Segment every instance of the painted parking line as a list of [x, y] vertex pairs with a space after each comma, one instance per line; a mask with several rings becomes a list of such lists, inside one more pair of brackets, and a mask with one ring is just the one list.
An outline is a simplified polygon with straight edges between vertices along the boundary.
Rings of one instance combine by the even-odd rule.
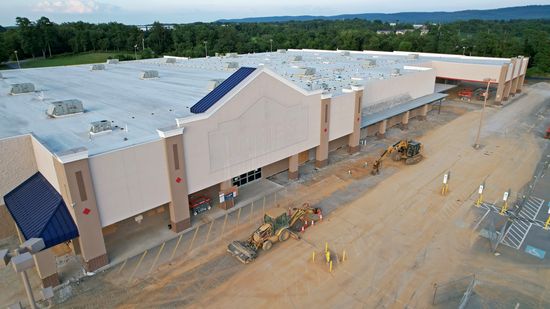
[[[533, 224], [531, 223], [527, 223], [522, 221], [516, 220], [512, 224], [508, 229], [505, 234], [501, 242], [503, 244], [515, 249], [520, 249], [524, 242]], [[540, 210], [544, 204], [544, 200], [533, 196], [530, 196], [524, 205], [522, 209], [519, 214], [521, 216], [530, 219], [535, 220]]]

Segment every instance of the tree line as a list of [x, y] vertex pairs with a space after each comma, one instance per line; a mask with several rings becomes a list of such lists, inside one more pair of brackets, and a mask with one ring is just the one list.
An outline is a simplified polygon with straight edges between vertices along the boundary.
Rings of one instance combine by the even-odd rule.
[[[423, 28], [429, 32], [424, 33], [408, 24], [391, 25], [387, 23], [357, 19], [333, 21], [320, 20], [296, 22], [266, 23], [197, 23], [176, 25], [168, 28], [156, 21], [147, 31], [142, 31], [136, 26], [114, 23], [94, 24], [82, 22], [74, 22], [57, 24], [44, 17], [34, 21], [18, 16], [15, 28], [0, 28], [0, 61], [12, 60], [16, 50], [20, 58], [47, 57], [65, 53], [77, 53], [93, 51], [138, 52], [144, 57], [161, 56], [165, 54], [190, 57], [204, 57], [206, 53], [211, 56], [217, 53], [235, 52], [240, 53], [264, 52], [281, 48], [298, 48], [393, 51], [399, 50], [497, 57], [511, 57], [519, 55], [530, 57], [530, 74], [550, 74], [550, 20], [483, 21], [479, 20], [462, 21], [444, 24], [426, 24]], [[394, 34], [398, 29], [410, 29], [404, 34]], [[391, 30], [390, 34], [376, 33], [380, 30]]]

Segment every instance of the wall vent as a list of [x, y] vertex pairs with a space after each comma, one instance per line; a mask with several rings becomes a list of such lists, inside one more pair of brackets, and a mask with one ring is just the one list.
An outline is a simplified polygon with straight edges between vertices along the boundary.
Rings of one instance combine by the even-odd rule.
[[92, 71], [105, 70], [105, 65], [103, 64], [93, 64], [90, 66], [90, 70]]
[[277, 49], [277, 53], [285, 53], [288, 51], [285, 49]]
[[239, 63], [237, 62], [226, 62], [224, 66], [225, 69], [237, 69], [239, 67]]
[[106, 64], [117, 64], [119, 63], [119, 59], [107, 59]]
[[417, 54], [408, 54], [407, 59], [410, 60], [417, 60], [419, 57], [419, 55]]
[[92, 134], [97, 134], [107, 132], [111, 132], [112, 130], [112, 126], [110, 121], [106, 120], [103, 120], [99, 121], [91, 122], [89, 132]]
[[35, 87], [33, 83], [19, 83], [17, 84], [12, 84], [11, 87], [10, 94], [14, 95], [16, 94], [20, 94], [33, 92], [35, 91]]
[[[159, 74], [158, 71], [154, 70], [145, 70], [140, 73], [140, 79], [146, 79], [159, 78]], [[166, 58], [169, 59], [171, 58]]]
[[71, 99], [67, 100], [57, 101], [51, 103], [48, 107], [47, 111], [47, 115], [51, 117], [56, 118], [75, 114], [79, 114], [84, 112], [83, 105], [81, 101], [77, 99]]
[[176, 58], [172, 57], [165, 57], [167, 58], [163, 58], [163, 62], [167, 64], [175, 64], [176, 62]]
[[211, 91], [220, 85], [224, 80], [225, 79], [213, 79], [208, 82], [207, 87], [208, 90]]

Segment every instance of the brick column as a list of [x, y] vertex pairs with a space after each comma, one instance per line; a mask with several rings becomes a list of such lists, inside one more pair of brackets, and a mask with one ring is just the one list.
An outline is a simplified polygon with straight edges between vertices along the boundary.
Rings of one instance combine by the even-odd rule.
[[42, 285], [44, 288], [49, 287], [54, 287], [60, 284], [59, 277], [57, 271], [56, 258], [51, 248], [47, 249], [33, 255], [33, 256], [38, 274], [42, 282]]
[[381, 139], [385, 137], [386, 130], [387, 126], [387, 119], [383, 119], [385, 120], [380, 121], [378, 125], [378, 130], [377, 134], [376, 134], [379, 139]]
[[168, 173], [170, 188], [171, 201], [169, 203], [169, 211], [172, 231], [176, 233], [183, 231], [191, 226], [188, 196], [187, 182], [185, 176], [185, 164], [183, 152], [184, 151], [183, 138], [183, 128], [174, 127], [174, 128], [159, 129], [158, 132], [160, 137], [164, 140], [166, 160], [166, 166]]
[[504, 92], [506, 81], [507, 72], [509, 67], [509, 64], [504, 64], [501, 66], [501, 70], [499, 75], [498, 84], [495, 101], [495, 103], [500, 103], [503, 101], [504, 97]]
[[103, 266], [108, 265], [108, 257], [106, 251], [102, 230], [102, 226], [99, 217], [99, 210], [97, 206], [93, 184], [90, 172], [87, 148], [81, 147], [56, 154], [53, 160], [62, 196], [74, 220], [79, 232], [78, 247], [84, 261], [84, 268], [88, 271], [94, 271]]
[[[316, 151], [315, 156], [316, 157], [315, 166], [316, 168], [320, 168], [324, 167], [328, 165], [328, 148], [329, 140], [330, 118], [330, 114], [331, 94], [321, 96], [320, 135], [320, 144], [316, 147]], [[290, 169], [289, 171], [289, 178], [290, 176]]]
[[402, 130], [406, 130], [408, 129], [408, 125], [410, 116], [410, 111], [406, 111], [406, 112], [402, 114], [401, 127]]
[[293, 155], [288, 158], [289, 164], [288, 178], [291, 180], [295, 180], [299, 178], [299, 155], [297, 154]]
[[354, 90], [355, 98], [355, 103], [353, 123], [353, 132], [349, 135], [348, 144], [348, 151], [351, 155], [359, 151], [359, 146], [361, 123], [361, 113], [363, 93], [363, 87], [352, 86], [352, 90]]

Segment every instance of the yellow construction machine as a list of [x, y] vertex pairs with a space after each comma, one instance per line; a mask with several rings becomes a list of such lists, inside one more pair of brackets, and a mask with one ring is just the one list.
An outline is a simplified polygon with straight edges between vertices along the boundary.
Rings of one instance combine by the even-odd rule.
[[322, 214], [320, 209], [311, 207], [307, 203], [301, 208], [295, 208], [291, 211], [283, 208], [274, 208], [269, 210], [265, 213], [263, 222], [246, 241], [233, 241], [228, 246], [227, 251], [243, 263], [247, 264], [256, 258], [260, 249], [267, 251], [272, 247], [273, 243], [285, 241], [291, 237], [299, 239], [297, 232], [304, 231], [304, 229], [322, 219]]
[[384, 159], [389, 156], [395, 161], [405, 160], [405, 164], [409, 165], [419, 163], [423, 158], [421, 153], [423, 146], [421, 143], [413, 140], [401, 140], [386, 149], [382, 154], [379, 159], [374, 162], [372, 172], [373, 175], [378, 175], [380, 171], [381, 164]]

